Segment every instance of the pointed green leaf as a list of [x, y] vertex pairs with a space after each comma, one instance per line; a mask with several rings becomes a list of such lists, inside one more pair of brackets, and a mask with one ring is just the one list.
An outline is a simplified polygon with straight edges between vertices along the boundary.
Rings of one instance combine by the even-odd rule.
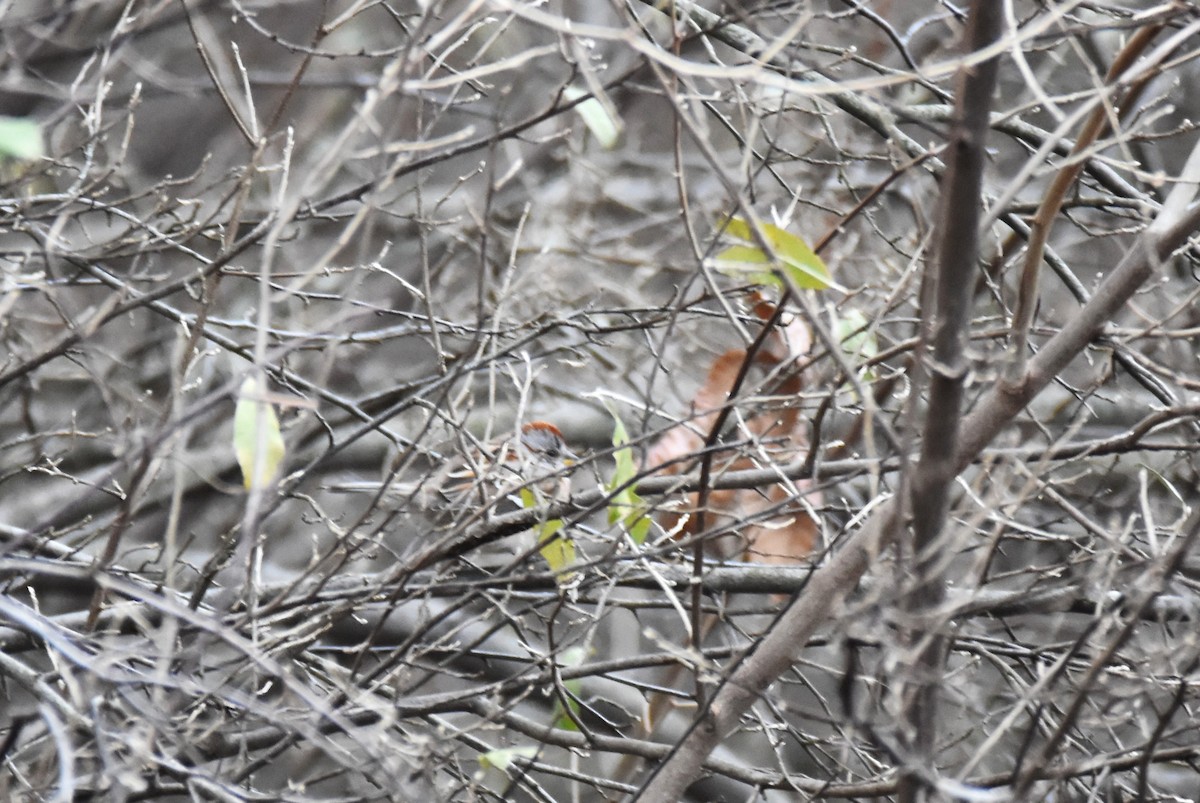
[[506, 771], [512, 763], [514, 758], [534, 759], [537, 754], [537, 748], [532, 746], [522, 746], [518, 747], [491, 750], [481, 754], [476, 759], [483, 769], [496, 769], [502, 771]]
[[868, 320], [862, 312], [856, 309], [850, 309], [843, 313], [836, 322], [836, 331], [844, 353], [855, 360], [868, 361], [879, 353], [878, 342], [874, 334], [870, 329]]
[[[567, 570], [575, 563], [576, 555], [573, 540], [559, 534], [564, 528], [563, 519], [553, 519], [538, 524], [531, 529], [537, 539], [539, 551], [560, 584], [568, 582], [574, 577], [574, 573]], [[528, 487], [524, 487], [519, 490], [519, 495], [524, 508], [529, 509], [538, 506], [538, 499], [533, 489]]]
[[608, 508], [608, 519], [610, 524], [622, 523], [636, 544], [643, 544], [648, 534], [652, 523], [647, 514], [648, 506], [636, 492], [631, 484], [638, 472], [632, 448], [628, 446], [629, 438], [622, 421], [614, 409], [609, 405], [609, 410], [614, 420], [613, 444], [616, 448], [613, 454], [615, 465], [614, 472], [606, 486], [611, 496]]
[[42, 131], [38, 123], [28, 119], [4, 116], [0, 116], [0, 157], [7, 156], [26, 161], [32, 161], [44, 157], [44, 145]]
[[[618, 144], [621, 128], [621, 121], [610, 112], [610, 107], [595, 96], [581, 102], [574, 107], [574, 111], [579, 115], [588, 129], [604, 149], [611, 150]], [[573, 101], [585, 95], [585, 91], [575, 87], [566, 87], [562, 93], [568, 101]]]
[[[842, 351], [848, 359], [851, 366], [868, 361], [878, 353], [878, 341], [869, 326], [869, 321], [863, 313], [856, 309], [849, 309], [839, 316], [834, 312], [834, 328], [841, 346]], [[867, 365], [856, 369], [857, 377], [871, 382], [876, 377], [873, 369]], [[855, 390], [849, 390], [850, 396], [857, 400], [859, 396]], [[851, 388], [852, 383], [846, 380], [841, 389]]]
[[[578, 699], [583, 689], [583, 682], [581, 678], [576, 678], [569, 680], [564, 680], [562, 684], [569, 696], [566, 701], [570, 711], [578, 717], [581, 707]], [[575, 667], [581, 665], [587, 656], [586, 648], [575, 646], [562, 651], [557, 663], [563, 667]], [[564, 708], [561, 697], [555, 703], [555, 727], [566, 730], [579, 730], [576, 721]]]
[[716, 256], [716, 267], [722, 271], [749, 274], [748, 278], [755, 282], [779, 286], [780, 281], [763, 267], [778, 267], [800, 288], [820, 290], [830, 288], [845, 290], [833, 280], [825, 263], [808, 245], [803, 239], [769, 223], [759, 223], [763, 238], [770, 247], [770, 253], [759, 247], [752, 224], [743, 218], [734, 216], [728, 220], [723, 236], [735, 243]]
[[571, 539], [562, 537], [559, 533], [563, 527], [563, 520], [554, 520], [539, 526], [538, 539], [539, 551], [551, 570], [556, 573], [557, 579], [561, 582], [571, 579], [572, 574], [566, 570], [575, 562], [576, 555], [574, 544]]
[[279, 422], [274, 409], [265, 399], [265, 384], [258, 373], [248, 376], [241, 386], [235, 410], [233, 442], [236, 458], [243, 474], [244, 485], [247, 490], [267, 488], [276, 479], [285, 453], [285, 445], [281, 434]]
[[716, 268], [729, 275], [737, 275], [744, 280], [757, 284], [775, 287], [781, 287], [783, 283], [770, 269], [771, 260], [767, 254], [757, 247], [745, 246], [731, 246], [716, 256]]

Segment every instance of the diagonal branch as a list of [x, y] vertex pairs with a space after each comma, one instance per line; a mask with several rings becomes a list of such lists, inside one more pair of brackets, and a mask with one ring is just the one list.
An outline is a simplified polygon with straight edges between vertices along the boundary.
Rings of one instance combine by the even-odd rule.
[[[790, 667], [816, 629], [839, 607], [877, 555], [889, 546], [896, 533], [897, 507], [894, 500], [881, 506], [827, 563], [815, 570], [804, 594], [797, 596], [750, 653], [736, 664], [707, 709], [636, 799], [651, 801], [677, 799], [695, 778], [702, 762], [763, 691]], [[1025, 382], [1017, 387], [996, 387], [987, 393], [963, 422], [955, 463], [960, 471], [1076, 356], [1084, 350], [1101, 327], [1136, 292], [1167, 256], [1186, 243], [1190, 235], [1200, 229], [1200, 204], [1195, 205], [1174, 226], [1159, 234], [1150, 231], [1142, 235], [1088, 303], [1031, 361]]]
[[[678, 800], [695, 779], [705, 759], [738, 722], [741, 716], [782, 673], [788, 670], [813, 633], [841, 605], [876, 556], [890, 545], [897, 533], [898, 505], [892, 500], [878, 508], [829, 561], [815, 570], [804, 593], [796, 597], [757, 644], [730, 667], [725, 681], [689, 731], [634, 799], [645, 801]], [[1200, 225], [1200, 203], [1183, 212], [1174, 226], [1151, 226], [1137, 240], [1089, 301], [1030, 363], [1023, 380], [1015, 385], [999, 384], [986, 393], [962, 423], [959, 442], [953, 459], [956, 472], [964, 469], [1065, 366], [1086, 349], [1102, 328], [1174, 251], [1183, 246]]]

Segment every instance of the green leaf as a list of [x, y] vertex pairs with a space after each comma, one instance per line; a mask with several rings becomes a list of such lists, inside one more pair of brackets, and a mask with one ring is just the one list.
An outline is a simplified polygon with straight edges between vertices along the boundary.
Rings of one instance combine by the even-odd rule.
[[[574, 110], [581, 118], [588, 129], [604, 149], [611, 150], [618, 144], [621, 128], [621, 122], [604, 102], [593, 96], [574, 106]], [[587, 94], [584, 90], [574, 87], [566, 87], [562, 93], [568, 101], [573, 101]]]
[[606, 486], [610, 499], [607, 510], [609, 524], [621, 523], [625, 527], [636, 544], [641, 545], [648, 535], [652, 522], [646, 514], [649, 507], [634, 489], [632, 482], [637, 475], [638, 471], [626, 429], [616, 411], [609, 404], [609, 411], [614, 420], [613, 444], [616, 448], [613, 454], [615, 465], [614, 472]]
[[574, 564], [576, 556], [574, 544], [570, 538], [562, 537], [559, 533], [564, 526], [561, 518], [544, 523], [534, 530], [538, 533], [539, 552], [546, 561], [550, 569], [555, 572], [559, 583], [571, 579], [572, 574], [566, 570]]
[[241, 386], [235, 410], [233, 443], [236, 457], [243, 474], [244, 485], [247, 490], [267, 488], [277, 477], [286, 449], [274, 407], [265, 400], [266, 393], [265, 385], [260, 374], [254, 373], [245, 380]]
[[0, 156], [6, 156], [25, 161], [31, 161], [42, 158], [45, 154], [41, 126], [30, 119], [0, 116]]
[[716, 256], [715, 261], [716, 267], [723, 272], [740, 274], [757, 283], [781, 287], [782, 283], [772, 270], [779, 269], [799, 288], [819, 290], [831, 288], [846, 291], [833, 280], [825, 263], [808, 245], [803, 239], [769, 223], [759, 223], [763, 238], [770, 247], [768, 251], [760, 247], [751, 223], [736, 215], [728, 220], [723, 236], [735, 243]]
[[483, 769], [495, 769], [506, 772], [515, 758], [524, 758], [532, 760], [537, 754], [537, 748], [532, 746], [522, 746], [518, 747], [491, 750], [481, 754], [476, 759]]
[[[563, 681], [562, 685], [568, 693], [566, 701], [571, 713], [575, 713], [576, 719], [566, 712], [561, 696], [556, 702], [555, 707], [555, 727], [566, 730], [578, 730], [576, 720], [581, 709], [578, 699], [582, 693], [583, 687], [582, 677]], [[562, 667], [575, 667], [581, 665], [587, 656], [587, 652], [585, 648], [578, 646], [563, 650], [557, 662]]]
[[836, 330], [843, 352], [851, 359], [861, 362], [869, 361], [879, 353], [878, 341], [870, 328], [868, 319], [862, 312], [856, 309], [849, 309], [836, 320]]
[[[567, 570], [575, 563], [576, 555], [573, 540], [559, 534], [564, 528], [563, 519], [553, 519], [538, 524], [531, 529], [537, 539], [539, 551], [560, 584], [570, 581], [574, 577], [574, 573]], [[529, 509], [537, 506], [539, 501], [533, 489], [526, 487], [519, 489], [519, 495], [524, 508]]]

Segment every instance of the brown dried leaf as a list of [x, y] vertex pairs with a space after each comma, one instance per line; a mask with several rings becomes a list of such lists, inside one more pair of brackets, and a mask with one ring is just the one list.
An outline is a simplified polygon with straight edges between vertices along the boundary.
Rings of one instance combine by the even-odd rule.
[[[783, 564], [799, 562], [811, 552], [817, 536], [817, 523], [797, 504], [783, 504], [798, 495], [807, 495], [810, 502], [820, 502], [811, 494], [806, 494], [808, 482], [778, 483], [766, 489], [715, 490], [708, 492], [706, 526], [711, 529], [736, 528], [737, 534], [714, 539], [709, 550], [723, 557], [739, 557], [748, 561]], [[680, 474], [691, 467], [725, 404], [748, 355], [745, 349], [732, 349], [718, 356], [711, 365], [706, 379], [693, 398], [694, 417], [664, 433], [647, 453], [647, 466], [662, 466], [661, 474]], [[801, 457], [808, 443], [797, 404], [789, 402], [780, 407], [764, 410], [745, 418], [744, 430], [762, 441], [771, 440], [770, 464], [782, 465]], [[808, 326], [795, 316], [774, 330], [754, 356], [754, 368], [770, 370], [803, 356], [811, 348], [812, 336]], [[685, 505], [659, 515], [662, 526], [687, 534], [694, 532], [699, 495], [690, 494]], [[785, 371], [770, 391], [775, 397], [797, 397], [804, 384], [799, 371]], [[717, 459], [715, 473], [765, 467], [762, 459], [738, 455], [732, 459]], [[767, 321], [776, 313], [774, 304], [758, 296], [754, 306], [754, 314]]]

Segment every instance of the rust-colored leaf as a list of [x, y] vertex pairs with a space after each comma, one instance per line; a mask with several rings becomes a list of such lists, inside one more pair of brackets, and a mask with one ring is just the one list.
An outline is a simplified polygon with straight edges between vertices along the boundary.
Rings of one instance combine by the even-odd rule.
[[[707, 494], [706, 528], [730, 533], [712, 540], [709, 551], [718, 556], [758, 562], [783, 564], [799, 562], [809, 556], [817, 539], [818, 525], [806, 511], [801, 500], [806, 497], [811, 505], [820, 501], [809, 489], [807, 481], [775, 483], [766, 488], [712, 490]], [[763, 374], [803, 356], [812, 347], [811, 331], [799, 316], [783, 319], [752, 357], [745, 349], [730, 349], [714, 359], [705, 380], [692, 399], [693, 417], [665, 432], [647, 453], [647, 466], [661, 466], [660, 474], [678, 474], [694, 467], [697, 458], [747, 359], [753, 360], [752, 368]], [[802, 457], [808, 442], [797, 399], [804, 383], [799, 370], [784, 370], [764, 392], [785, 400], [783, 404], [751, 412], [743, 418], [741, 433], [764, 445], [754, 453], [714, 457], [714, 476], [729, 471], [784, 465]], [[685, 502], [658, 516], [663, 528], [688, 535], [694, 532], [699, 495], [690, 493]], [[761, 297], [753, 299], [755, 314], [765, 321], [774, 317], [775, 305]]]

